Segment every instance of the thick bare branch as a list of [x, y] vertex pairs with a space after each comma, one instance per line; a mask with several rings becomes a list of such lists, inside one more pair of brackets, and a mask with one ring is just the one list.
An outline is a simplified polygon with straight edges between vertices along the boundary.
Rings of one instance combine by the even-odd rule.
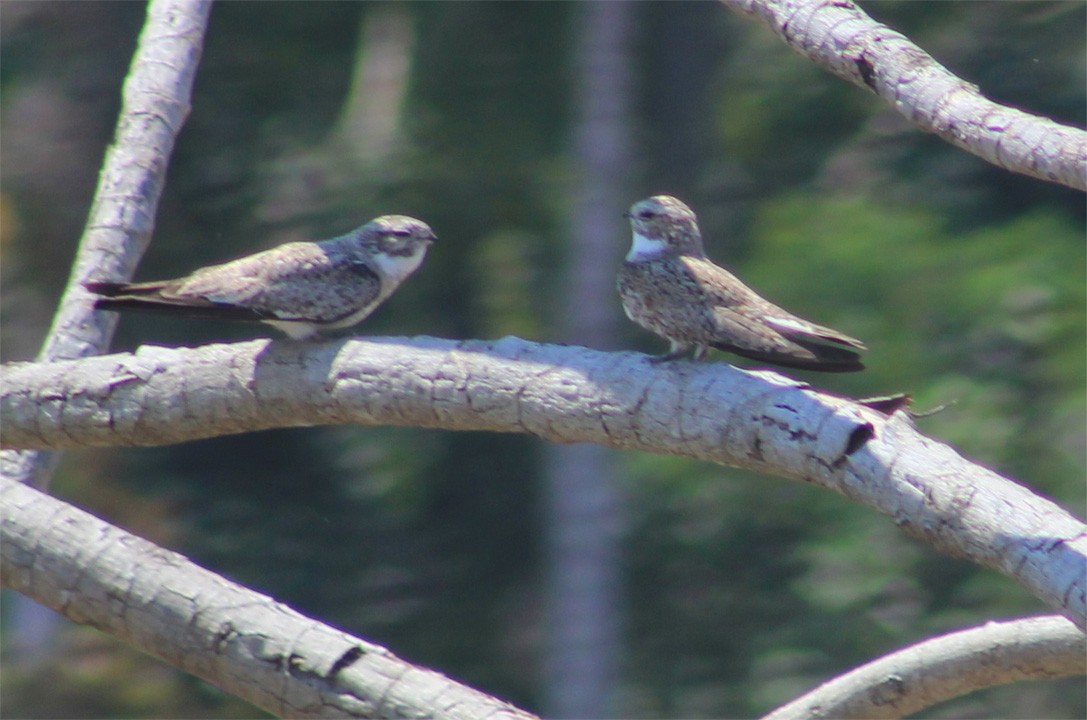
[[730, 7], [763, 20], [794, 49], [839, 77], [875, 92], [909, 120], [958, 147], [1004, 169], [1080, 189], [1087, 189], [1087, 132], [993, 102], [982, 95], [978, 87], [957, 77], [905, 36], [873, 20], [849, 0], [721, 0]]
[[817, 717], [871, 719], [904, 717], [936, 704], [978, 689], [1025, 680], [1041, 680], [1082, 675], [1087, 671], [1087, 644], [1083, 633], [1064, 617], [1044, 616], [1005, 622], [990, 622], [983, 626], [953, 633], [919, 643], [869, 663], [833, 680], [766, 716], [763, 720], [806, 720]]
[[[94, 312], [82, 283], [90, 278], [129, 279], [149, 241], [173, 143], [188, 113], [191, 91], [202, 47], [211, 0], [152, 0], [122, 94], [122, 106], [113, 143], [105, 157], [96, 193], [65, 292], [38, 360], [71, 359], [99, 353], [107, 349], [116, 321], [113, 315]], [[6, 452], [0, 452], [0, 474], [40, 488], [47, 487], [55, 461], [53, 452]]]
[[436, 672], [410, 665], [384, 648], [336, 630], [304, 616], [266, 596], [230, 582], [172, 552], [167, 551], [47, 495], [10, 480], [0, 479], [0, 580], [3, 586], [20, 592], [82, 624], [91, 625], [278, 716], [297, 718], [335, 717], [370, 718], [432, 717], [456, 720], [482, 718], [526, 720], [534, 716], [457, 683]]
[[1081, 522], [1026, 488], [966, 460], [949, 447], [920, 434], [904, 412], [888, 417], [866, 406], [813, 391], [806, 385], [769, 371], [742, 371], [724, 363], [649, 364], [644, 355], [537, 344], [510, 337], [495, 342], [371, 337], [325, 343], [253, 342], [192, 348], [142, 347], [138, 352], [56, 363], [11, 365], [3, 370], [1, 446], [11, 448], [66, 448], [113, 445], [157, 445], [270, 428], [344, 423], [529, 433], [554, 442], [590, 442], [612, 447], [686, 456], [820, 484], [881, 511], [937, 549], [1002, 571], [1083, 628], [1087, 617], [1087, 534]]

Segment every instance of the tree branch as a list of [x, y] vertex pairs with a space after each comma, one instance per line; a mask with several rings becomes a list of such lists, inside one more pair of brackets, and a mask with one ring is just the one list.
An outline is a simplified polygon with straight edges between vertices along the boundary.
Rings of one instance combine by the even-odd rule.
[[901, 718], [936, 704], [978, 689], [1024, 680], [1051, 679], [1081, 675], [1085, 673], [1085, 636], [1064, 617], [1044, 616], [1005, 622], [990, 622], [980, 627], [948, 634], [916, 644], [867, 664], [834, 679], [805, 695], [765, 716], [763, 720], [805, 720], [816, 717], [851, 719]]
[[[122, 106], [113, 142], [104, 159], [97, 190], [66, 289], [38, 359], [42, 361], [79, 358], [100, 353], [107, 348], [117, 321], [113, 315], [94, 312], [83, 282], [93, 277], [123, 280], [131, 276], [149, 241], [174, 140], [188, 114], [191, 90], [202, 47], [211, 0], [152, 0], [122, 94]], [[0, 474], [40, 488], [48, 486], [56, 458], [52, 452], [0, 452]]]
[[94, 357], [76, 361], [6, 366], [0, 404], [0, 446], [11, 448], [66, 448], [112, 445], [158, 445], [255, 430], [323, 424], [390, 425], [529, 433], [553, 442], [589, 442], [612, 447], [691, 457], [819, 484], [887, 514], [901, 527], [939, 550], [1004, 572], [1082, 628], [1087, 622], [1087, 527], [1055, 505], [1012, 481], [968, 461], [947, 446], [921, 435], [903, 411], [888, 417], [866, 406], [821, 393], [771, 371], [743, 371], [724, 363], [648, 364], [644, 355], [538, 344], [510, 337], [495, 342], [433, 339], [373, 338], [317, 343], [259, 341], [192, 348], [142, 347], [136, 353]]
[[728, 7], [761, 19], [792, 48], [837, 76], [876, 93], [910, 121], [962, 149], [1007, 170], [1082, 190], [1087, 189], [1087, 132], [993, 102], [982, 95], [978, 87], [959, 78], [900, 33], [874, 21], [849, 0], [722, 0]]
[[0, 582], [82, 624], [92, 626], [278, 716], [297, 718], [321, 717], [374, 718], [430, 717], [456, 720], [482, 718], [526, 720], [534, 716], [457, 683], [436, 672], [410, 665], [384, 648], [336, 630], [304, 616], [266, 596], [230, 582], [176, 554], [156, 546], [47, 495], [10, 480], [0, 478]]

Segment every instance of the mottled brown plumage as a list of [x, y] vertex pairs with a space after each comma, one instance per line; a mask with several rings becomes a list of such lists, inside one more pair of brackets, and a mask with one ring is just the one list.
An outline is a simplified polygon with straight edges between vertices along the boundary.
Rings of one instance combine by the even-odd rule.
[[692, 350], [694, 359], [702, 359], [710, 347], [771, 364], [827, 372], [842, 372], [863, 370], [858, 351], [866, 349], [860, 341], [834, 330], [803, 320], [762, 298], [729, 272], [706, 258], [695, 214], [682, 202], [671, 196], [656, 196], [635, 204], [628, 213], [633, 231], [632, 247], [618, 277], [618, 290], [627, 316], [639, 325], [670, 341], [672, 347], [658, 361], [675, 359]]
[[183, 278], [137, 283], [87, 282], [84, 287], [100, 296], [94, 307], [104, 310], [144, 310], [223, 320], [258, 321], [268, 323], [296, 339], [310, 337], [323, 330], [348, 327], [361, 321], [383, 302], [422, 261], [435, 236], [426, 223], [403, 215], [382, 216], [343, 236], [320, 242], [293, 242], [223, 264], [202, 268]]

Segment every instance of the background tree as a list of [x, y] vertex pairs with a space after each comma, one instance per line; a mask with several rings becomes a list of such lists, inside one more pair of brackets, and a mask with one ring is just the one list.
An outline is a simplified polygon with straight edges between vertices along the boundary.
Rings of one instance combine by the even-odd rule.
[[[614, 453], [596, 444], [547, 445], [542, 463], [549, 641], [544, 650], [546, 717], [605, 717], [615, 713], [623, 652], [622, 535], [626, 520], [625, 500]], [[614, 310], [614, 238], [623, 234], [625, 221], [613, 211], [630, 197], [620, 178], [632, 161], [630, 52], [634, 10], [628, 2], [583, 4], [571, 18], [576, 28], [572, 38], [572, 139], [569, 222], [564, 264], [558, 279], [558, 297], [545, 305], [559, 309], [555, 321], [560, 341], [608, 348], [617, 346], [617, 320]]]

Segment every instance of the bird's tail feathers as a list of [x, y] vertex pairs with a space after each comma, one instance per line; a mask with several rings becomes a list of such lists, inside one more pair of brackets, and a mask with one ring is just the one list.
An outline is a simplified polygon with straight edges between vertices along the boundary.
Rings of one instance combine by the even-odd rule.
[[866, 369], [858, 353], [844, 348], [814, 343], [807, 344], [798, 341], [794, 341], [798, 348], [796, 354], [788, 354], [780, 352], [765, 352], [732, 346], [714, 345], [717, 349], [733, 353], [753, 360], [771, 363], [775, 365], [799, 369], [826, 372], [854, 372]]
[[161, 281], [140, 283], [111, 282], [101, 281], [91, 281], [84, 283], [84, 287], [92, 293], [109, 298], [124, 296], [134, 297], [155, 295], [166, 287], [166, 283]]
[[716, 346], [721, 349], [746, 357], [788, 367], [826, 372], [853, 372], [865, 369], [859, 353], [867, 348], [860, 341], [834, 330], [787, 315], [767, 315], [761, 319], [767, 328], [775, 332], [782, 342], [761, 349], [750, 347]]
[[143, 283], [88, 282], [83, 285], [86, 289], [100, 296], [93, 304], [97, 310], [120, 311], [143, 311], [165, 313], [190, 317], [238, 321], [257, 321], [281, 318], [255, 308], [216, 302], [197, 297], [176, 298], [162, 295], [162, 291], [170, 285], [166, 280]]

